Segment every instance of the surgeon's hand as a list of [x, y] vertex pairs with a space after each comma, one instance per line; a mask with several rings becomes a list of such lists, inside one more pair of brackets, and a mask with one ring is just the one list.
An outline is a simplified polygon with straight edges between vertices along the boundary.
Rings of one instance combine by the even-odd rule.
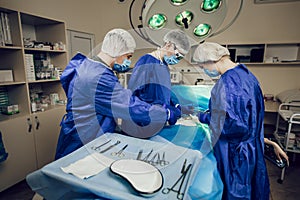
[[166, 110], [167, 108], [168, 116], [167, 120], [169, 124], [169, 125], [173, 125], [176, 124], [178, 118], [179, 119], [181, 117], [181, 113], [180, 109], [176, 108], [178, 107], [170, 106], [166, 106], [165, 104]]
[[209, 111], [204, 111], [206, 112], [200, 112], [197, 114], [198, 120], [202, 123], [208, 124], [210, 120], [210, 118], [209, 120], [210, 116]]

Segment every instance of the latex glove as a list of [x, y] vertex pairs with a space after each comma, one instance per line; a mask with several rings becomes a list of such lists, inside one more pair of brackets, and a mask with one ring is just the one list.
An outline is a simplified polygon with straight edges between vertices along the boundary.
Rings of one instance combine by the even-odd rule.
[[210, 120], [208, 119], [209, 117], [209, 111], [204, 111], [206, 112], [200, 112], [197, 114], [198, 120], [202, 123], [208, 124]]
[[167, 120], [169, 124], [169, 125], [173, 125], [176, 124], [178, 118], [179, 119], [181, 116], [181, 111], [177, 108], [173, 106], [165, 106], [167, 110], [168, 114], [168, 116]]

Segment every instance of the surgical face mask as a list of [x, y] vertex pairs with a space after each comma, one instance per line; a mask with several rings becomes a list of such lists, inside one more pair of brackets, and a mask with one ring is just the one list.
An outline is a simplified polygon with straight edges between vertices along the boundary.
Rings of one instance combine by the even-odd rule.
[[129, 69], [131, 62], [130, 60], [126, 59], [125, 58], [122, 64], [114, 63], [113, 70], [117, 71], [118, 72], [125, 72]]
[[220, 74], [217, 70], [213, 69], [215, 70], [209, 70], [204, 68], [204, 72], [209, 76], [212, 77], [216, 77], [220, 75]]
[[178, 60], [176, 55], [169, 56], [165, 55], [164, 56], [164, 61], [169, 65], [174, 65], [179, 63], [179, 58]]

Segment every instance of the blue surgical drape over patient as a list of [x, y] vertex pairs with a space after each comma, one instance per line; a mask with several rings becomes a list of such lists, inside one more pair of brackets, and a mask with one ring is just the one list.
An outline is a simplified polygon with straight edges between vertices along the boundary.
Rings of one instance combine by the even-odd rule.
[[61, 77], [61, 82], [67, 96], [68, 100], [66, 108], [67, 113], [61, 123], [61, 130], [57, 146], [56, 159], [57, 159], [73, 151], [106, 132], [114, 132], [116, 125], [115, 119], [119, 118], [133, 121], [134, 126], [138, 123], [150, 124], [154, 123], [162, 128], [166, 120], [166, 110], [161, 106], [153, 106], [140, 100], [140, 99], [132, 95], [131, 91], [123, 88], [120, 84], [117, 78], [111, 69], [102, 63], [87, 58], [83, 55], [79, 53], [72, 59], [64, 71]]
[[224, 183], [224, 190], [223, 199], [269, 199], [269, 183], [263, 153], [263, 140], [264, 134], [263, 130], [264, 104], [260, 87], [258, 81], [244, 65], [240, 64], [234, 68], [229, 70], [224, 73], [211, 91], [211, 98], [209, 104], [210, 116], [206, 118], [212, 133], [212, 141], [214, 145], [214, 152], [217, 160], [219, 172]]

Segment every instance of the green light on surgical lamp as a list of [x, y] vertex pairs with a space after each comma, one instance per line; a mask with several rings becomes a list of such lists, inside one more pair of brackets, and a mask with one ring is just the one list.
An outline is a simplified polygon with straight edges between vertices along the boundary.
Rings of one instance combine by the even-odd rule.
[[221, 3], [221, 0], [204, 0], [201, 6], [201, 9], [205, 12], [212, 12], [216, 10], [220, 7]]
[[189, 0], [170, 0], [172, 4], [178, 6], [182, 5], [188, 1]]
[[194, 30], [194, 35], [198, 37], [203, 37], [207, 35], [211, 30], [211, 26], [207, 24], [201, 24], [197, 26]]
[[161, 14], [156, 14], [152, 16], [148, 21], [148, 26], [152, 29], [156, 30], [160, 29], [164, 27], [167, 21], [167, 19], [165, 15]]
[[176, 24], [180, 26], [186, 28], [184, 29], [188, 29], [188, 25], [192, 22], [194, 16], [192, 12], [188, 11], [184, 11], [182, 12], [175, 17], [175, 20]]

